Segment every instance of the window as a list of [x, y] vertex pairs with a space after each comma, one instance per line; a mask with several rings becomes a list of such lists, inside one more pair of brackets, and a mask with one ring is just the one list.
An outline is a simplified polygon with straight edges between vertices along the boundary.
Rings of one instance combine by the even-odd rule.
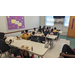
[[53, 16], [45, 16], [45, 26], [54, 26], [54, 20]]
[[68, 27], [69, 25], [70, 16], [65, 16], [64, 23], [64, 27]]

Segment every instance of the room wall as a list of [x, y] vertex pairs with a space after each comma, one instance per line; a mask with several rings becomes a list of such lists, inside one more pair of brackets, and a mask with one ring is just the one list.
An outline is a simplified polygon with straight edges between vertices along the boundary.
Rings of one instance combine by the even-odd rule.
[[[40, 17], [38, 16], [24, 16], [25, 26], [25, 28], [21, 29], [11, 30], [9, 31], [7, 28], [7, 23], [6, 16], [0, 16], [0, 32], [4, 32], [5, 33], [10, 32], [22, 30], [26, 29], [30, 29], [35, 27], [39, 27]], [[16, 33], [9, 34], [6, 36], [14, 36], [18, 35], [18, 36], [22, 33], [18, 32]]]
[[[60, 35], [67, 35], [68, 27], [64, 27], [62, 23], [56, 24], [58, 23], [54, 23], [54, 26], [51, 26], [51, 28], [57, 27], [59, 29], [63, 31], [64, 32]], [[40, 16], [40, 25], [43, 27], [45, 24], [45, 16]], [[60, 19], [63, 20], [63, 24], [64, 23], [64, 19]]]

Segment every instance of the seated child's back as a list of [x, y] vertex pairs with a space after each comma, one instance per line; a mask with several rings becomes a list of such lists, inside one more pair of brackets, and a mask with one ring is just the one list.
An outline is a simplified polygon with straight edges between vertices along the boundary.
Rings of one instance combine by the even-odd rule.
[[53, 31], [53, 32], [57, 32], [56, 27], [55, 27]]

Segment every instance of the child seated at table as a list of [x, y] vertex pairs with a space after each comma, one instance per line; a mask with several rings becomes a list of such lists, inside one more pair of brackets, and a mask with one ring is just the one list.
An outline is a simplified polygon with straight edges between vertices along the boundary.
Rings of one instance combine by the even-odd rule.
[[31, 36], [28, 34], [28, 30], [24, 31], [26, 32], [23, 37], [23, 39], [27, 39], [26, 40]]
[[32, 32], [32, 35], [35, 35], [35, 32]]
[[49, 32], [51, 32], [51, 27], [49, 27]]
[[50, 33], [48, 28], [47, 26], [46, 32], [47, 34]]
[[44, 25], [42, 29], [43, 30], [43, 34], [46, 30], [45, 26]]
[[17, 50], [10, 55], [13, 57], [18, 58], [34, 58], [34, 55], [32, 53], [31, 57], [29, 56], [29, 52], [24, 50]]
[[53, 32], [57, 32], [56, 28], [55, 26]]
[[24, 50], [20, 50], [20, 55], [21, 53], [22, 58], [34, 58], [34, 54], [33, 53], [30, 57], [29, 54], [29, 52]]
[[37, 31], [37, 34], [40, 34], [42, 32]]
[[36, 35], [37, 33], [36, 29], [35, 27], [33, 33], [34, 31]]
[[43, 30], [41, 28], [41, 32], [43, 35]]
[[40, 25], [38, 31], [41, 32], [41, 27]]
[[24, 31], [21, 31], [21, 33], [20, 37], [22, 37], [22, 39], [24, 35]]
[[53, 35], [53, 29], [51, 29], [50, 35]]

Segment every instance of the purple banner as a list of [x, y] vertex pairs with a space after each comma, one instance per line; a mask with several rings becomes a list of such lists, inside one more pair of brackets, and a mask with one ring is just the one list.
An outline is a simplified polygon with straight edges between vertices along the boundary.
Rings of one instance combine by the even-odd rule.
[[6, 16], [7, 20], [8, 30], [18, 29], [25, 28], [24, 17], [25, 16]]

